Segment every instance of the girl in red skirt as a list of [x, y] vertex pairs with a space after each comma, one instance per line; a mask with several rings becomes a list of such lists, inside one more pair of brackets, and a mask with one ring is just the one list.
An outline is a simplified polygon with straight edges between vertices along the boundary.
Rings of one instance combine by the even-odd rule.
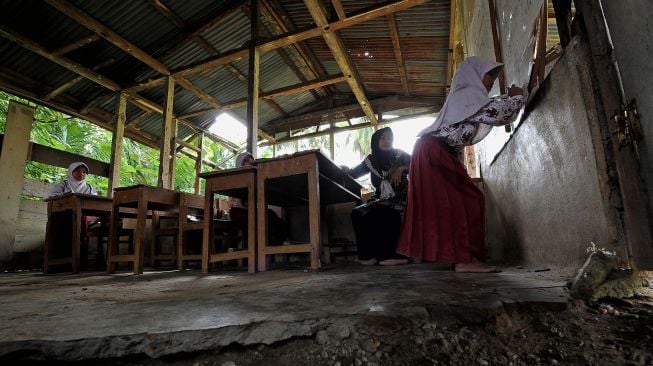
[[513, 121], [522, 107], [524, 100], [522, 89], [512, 85], [507, 95], [491, 98], [487, 96], [504, 65], [477, 57], [469, 57], [463, 63], [453, 78], [450, 93], [435, 122], [420, 133], [420, 137], [415, 146], [411, 160], [406, 212], [397, 252], [415, 259], [428, 261], [452, 263], [456, 272], [495, 272], [499, 269], [485, 263], [485, 202], [483, 193], [473, 184], [462, 163], [464, 146], [477, 143], [487, 135], [493, 126], [505, 125]]

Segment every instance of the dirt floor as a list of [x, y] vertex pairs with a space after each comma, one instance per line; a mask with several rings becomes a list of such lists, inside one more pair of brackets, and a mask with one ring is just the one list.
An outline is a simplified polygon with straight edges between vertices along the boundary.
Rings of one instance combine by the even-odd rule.
[[486, 319], [473, 314], [465, 322], [465, 313], [459, 316], [454, 324], [438, 324], [434, 322], [416, 322], [394, 317], [367, 316], [335, 320], [325, 329], [318, 332], [315, 337], [295, 338], [277, 344], [246, 347], [226, 347], [216, 351], [169, 356], [158, 359], [133, 357], [110, 360], [97, 360], [92, 364], [105, 365], [205, 365], [229, 366], [239, 365], [331, 365], [335, 366], [388, 365], [653, 365], [653, 293], [653, 289], [643, 287], [640, 296], [626, 300], [606, 299], [590, 306], [581, 301], [572, 302], [567, 305], [510, 304], [505, 306], [505, 310]]

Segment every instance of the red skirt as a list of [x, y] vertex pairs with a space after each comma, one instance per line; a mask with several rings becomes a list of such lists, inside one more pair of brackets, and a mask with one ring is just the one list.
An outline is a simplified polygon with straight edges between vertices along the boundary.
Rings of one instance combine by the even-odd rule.
[[450, 151], [446, 142], [432, 136], [423, 136], [416, 142], [411, 159], [406, 212], [397, 251], [398, 253], [421, 260], [454, 263], [469, 263], [474, 259], [485, 262], [484, 224], [485, 214], [485, 201], [483, 193], [475, 186], [463, 166]]

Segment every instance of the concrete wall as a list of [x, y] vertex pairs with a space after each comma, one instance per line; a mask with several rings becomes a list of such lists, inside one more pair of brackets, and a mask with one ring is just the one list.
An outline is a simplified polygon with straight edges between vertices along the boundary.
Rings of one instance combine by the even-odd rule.
[[[478, 145], [479, 155], [487, 205], [487, 242], [491, 258], [530, 265], [579, 266], [586, 257], [585, 249], [593, 242], [599, 246], [613, 248], [617, 240], [616, 218], [610, 206], [607, 174], [603, 164], [604, 158], [594, 99], [586, 67], [585, 46], [575, 39], [550, 75], [521, 125], [510, 135], [505, 133], [502, 128], [495, 128], [492, 135]], [[497, 1], [504, 60], [506, 64], [507, 84], [519, 84], [527, 61], [520, 57], [529, 46], [526, 35], [530, 33], [541, 1], [515, 2]], [[477, 34], [481, 36], [467, 45], [468, 55], [494, 56], [490, 33], [487, 2], [480, 1], [465, 1], [467, 9], [475, 2], [474, 16], [467, 20], [468, 34]]]

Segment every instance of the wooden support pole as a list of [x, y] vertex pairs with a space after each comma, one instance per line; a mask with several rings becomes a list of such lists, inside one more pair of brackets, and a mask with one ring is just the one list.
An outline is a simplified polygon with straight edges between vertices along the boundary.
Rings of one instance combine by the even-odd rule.
[[560, 42], [562, 47], [566, 47], [569, 43], [571, 39], [571, 32], [572, 12], [571, 10], [572, 0], [551, 0], [554, 8], [556, 21]]
[[168, 185], [169, 189], [175, 189], [176, 167], [177, 160], [176, 157], [176, 139], [178, 127], [178, 120], [174, 118], [172, 120], [171, 133], [170, 156], [169, 164], [170, 164], [169, 170], [170, 172]]
[[113, 197], [113, 189], [119, 187], [120, 183], [120, 169], [123, 143], [124, 139], [124, 132], [126, 120], [126, 111], [127, 99], [125, 93], [120, 93], [118, 102], [118, 106], [116, 114], [116, 122], [113, 130], [112, 137], [111, 155], [110, 166], [109, 183], [107, 195], [109, 197]]
[[204, 134], [200, 132], [198, 135], [198, 146], [199, 150], [197, 154], [195, 165], [195, 172], [196, 170], [194, 190], [195, 194], [201, 194], [201, 181], [199, 175], [202, 171], [202, 161], [204, 157], [203, 146]]
[[15, 239], [17, 220], [20, 208], [20, 201], [24, 176], [24, 170], [29, 148], [29, 141], [33, 118], [34, 108], [10, 100], [7, 114], [4, 141], [0, 158], [0, 201], [0, 267], [4, 267], [11, 261]]
[[257, 135], [258, 127], [258, 113], [259, 87], [260, 55], [255, 43], [258, 37], [258, 0], [251, 0], [250, 5], [251, 17], [251, 34], [249, 50], [248, 91], [247, 116], [247, 151], [251, 153], [255, 159], [257, 156], [257, 145], [258, 139]]
[[173, 77], [168, 76], [166, 81], [165, 98], [165, 103], [163, 107], [163, 135], [161, 139], [160, 150], [159, 173], [157, 187], [164, 188], [170, 189], [170, 158], [173, 123], [174, 83]]
[[[501, 46], [498, 33], [498, 27], [496, 19], [496, 9], [495, 5], [494, 0], [488, 0], [489, 9], [490, 15], [492, 36], [496, 61], [497, 63], [503, 63]], [[505, 94], [507, 89], [506, 88], [505, 74], [503, 70], [499, 75], [499, 79], [500, 93]]]
[[393, 51], [395, 56], [395, 60], [399, 73], [403, 94], [407, 96], [410, 95], [410, 90], [409, 88], [407, 74], [405, 66], [404, 61], [398, 28], [396, 22], [396, 18], [393, 12], [392, 14], [388, 14], [387, 18], [393, 45]]

